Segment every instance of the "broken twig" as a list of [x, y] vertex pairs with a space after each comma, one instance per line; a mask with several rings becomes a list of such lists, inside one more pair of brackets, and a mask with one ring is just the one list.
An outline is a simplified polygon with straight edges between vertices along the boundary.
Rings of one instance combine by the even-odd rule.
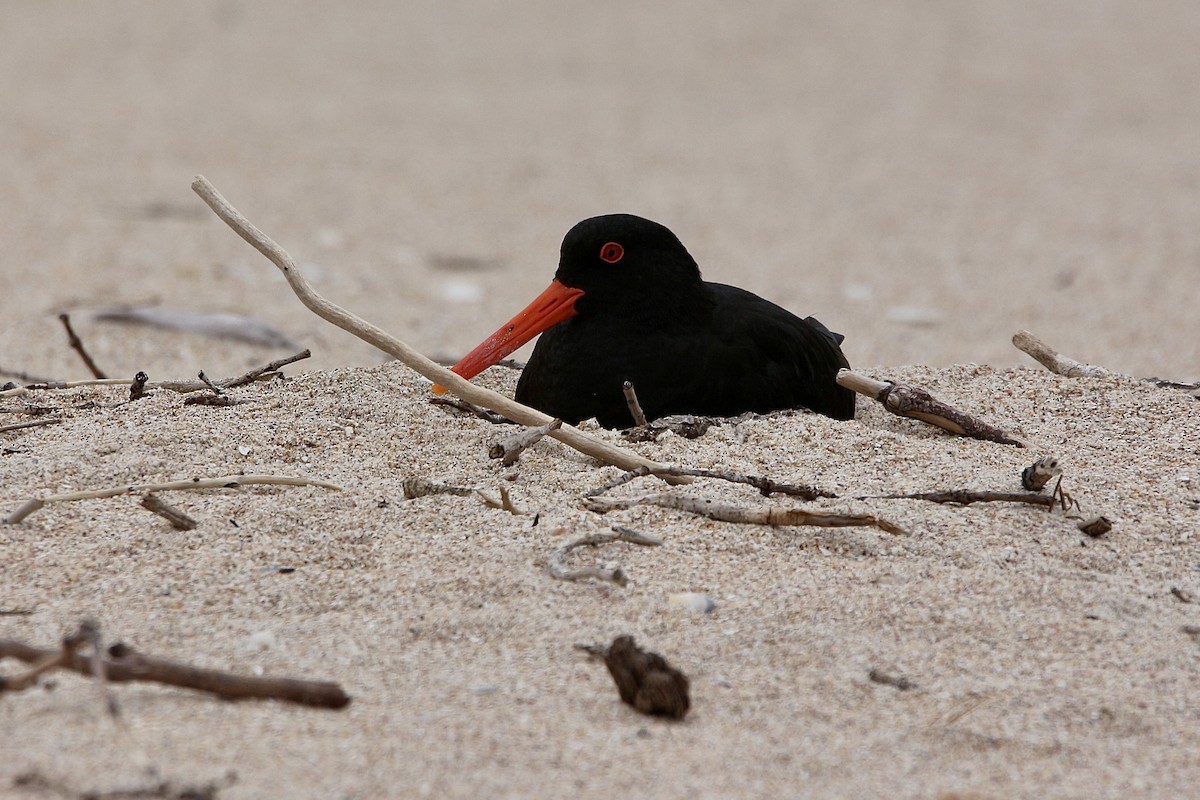
[[1054, 350], [1027, 330], [1021, 329], [1013, 336], [1012, 343], [1019, 349], [1032, 357], [1052, 372], [1069, 377], [1104, 377], [1112, 374], [1107, 370], [1098, 366], [1079, 362]]
[[519, 459], [524, 450], [531, 446], [553, 431], [558, 430], [562, 425], [562, 419], [555, 419], [547, 424], [533, 427], [528, 427], [517, 433], [493, 444], [488, 451], [489, 458], [501, 460], [501, 464], [506, 467], [511, 466]]
[[660, 468], [640, 467], [624, 473], [598, 487], [585, 492], [583, 497], [592, 497], [597, 496], [637, 478], [649, 475], [664, 476], [680, 476], [714, 478], [748, 485], [758, 489], [763, 496], [769, 496], [776, 493], [799, 497], [805, 500], [814, 500], [820, 497], [835, 498], [836, 494], [810, 486], [775, 482], [769, 478], [747, 475], [727, 470], [714, 470], [668, 466]]
[[82, 341], [74, 330], [68, 313], [59, 313], [59, 319], [65, 329], [68, 336], [69, 345], [75, 350], [95, 379], [103, 379], [107, 376], [96, 364], [85, 348]]
[[1024, 468], [1021, 474], [1022, 487], [1031, 492], [1040, 491], [1052, 477], [1062, 474], [1062, 470], [1058, 463], [1057, 459], [1051, 456], [1046, 456], [1038, 459], [1028, 466]]
[[603, 514], [611, 511], [628, 509], [640, 505], [652, 505], [694, 513], [719, 521], [776, 526], [808, 526], [831, 527], [873, 526], [891, 534], [905, 534], [904, 530], [893, 523], [870, 514], [853, 514], [777, 506], [746, 507], [719, 503], [701, 498], [662, 493], [628, 498], [608, 498], [592, 497], [583, 499], [586, 509]]
[[623, 587], [628, 584], [628, 577], [620, 567], [610, 568], [591, 566], [569, 571], [562, 562], [569, 550], [584, 546], [597, 546], [616, 541], [623, 541], [645, 546], [658, 546], [662, 544], [661, 538], [648, 535], [623, 526], [613, 526], [610, 532], [593, 534], [573, 540], [554, 550], [548, 558], [547, 567], [550, 575], [557, 580], [570, 581], [593, 579], [611, 582]]
[[99, 499], [123, 495], [175, 490], [234, 489], [246, 485], [269, 485], [316, 486], [341, 492], [342, 487], [322, 480], [278, 475], [236, 475], [226, 477], [184, 480], [160, 483], [128, 485], [30, 498], [19, 506], [2, 521], [6, 524], [16, 524], [46, 505], [55, 502], [66, 502], [90, 499]]
[[1007, 433], [938, 400], [924, 389], [888, 381], [879, 381], [846, 369], [840, 369], [836, 379], [838, 384], [879, 401], [887, 411], [900, 416], [914, 418], [959, 435], [1025, 448], [1026, 444]]
[[625, 398], [632, 417], [634, 421], [635, 427], [643, 427], [648, 424], [647, 419], [642, 408], [638, 400], [635, 388], [630, 381], [624, 381], [622, 387]]
[[191, 530], [196, 528], [198, 523], [187, 514], [162, 500], [153, 494], [147, 494], [142, 498], [141, 505], [148, 510], [164, 518], [177, 530]]
[[89, 638], [86, 623], [76, 632], [66, 637], [58, 650], [38, 648], [10, 639], [0, 639], [0, 658], [10, 657], [35, 665], [19, 675], [0, 679], [0, 692], [24, 690], [36, 683], [37, 677], [50, 669], [63, 668], [89, 677], [101, 670], [106, 683], [145, 681], [207, 692], [228, 699], [275, 699], [313, 707], [339, 709], [350, 704], [350, 698], [339, 685], [330, 682], [244, 676], [190, 666], [145, 655], [124, 644], [115, 644], [106, 651], [98, 650], [91, 657], [78, 651]]
[[513, 503], [509, 492], [506, 487], [500, 485], [499, 490], [500, 500], [494, 499], [480, 490], [476, 490], [476, 493], [488, 507], [504, 510], [514, 515], [526, 515], [528, 512], [518, 509]]

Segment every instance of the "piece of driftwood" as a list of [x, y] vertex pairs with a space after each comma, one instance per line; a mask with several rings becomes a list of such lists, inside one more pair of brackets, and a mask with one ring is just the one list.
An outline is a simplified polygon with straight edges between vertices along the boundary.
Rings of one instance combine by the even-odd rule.
[[69, 313], [60, 313], [59, 319], [66, 331], [70, 347], [76, 352], [92, 374], [94, 378], [103, 379], [108, 376], [100, 369], [87, 351], [82, 341], [75, 331], [71, 323]]
[[855, 514], [777, 506], [738, 506], [716, 502], [701, 498], [668, 493], [625, 498], [611, 498], [595, 497], [583, 498], [586, 509], [603, 514], [611, 511], [628, 509], [640, 505], [653, 505], [698, 514], [717, 521], [775, 526], [801, 526], [840, 527], [873, 526], [891, 534], [905, 534], [904, 530], [895, 524], [871, 514]]
[[412, 476], [402, 479], [402, 488], [406, 500], [410, 500], [426, 496], [440, 494], [447, 494], [459, 496], [468, 496], [476, 493], [476, 489], [465, 487], [458, 487], [442, 484], [417, 476]]
[[1018, 447], [1026, 447], [1025, 443], [1002, 430], [980, 420], [935, 398], [924, 389], [888, 381], [881, 381], [841, 368], [836, 379], [838, 384], [880, 402], [886, 410], [896, 415], [920, 420], [956, 434]]
[[230, 700], [255, 699], [275, 699], [318, 708], [339, 709], [350, 704], [350, 698], [337, 683], [286, 678], [270, 678], [236, 675], [222, 671], [195, 667], [143, 654], [122, 643], [114, 644], [105, 651], [98, 650], [90, 656], [79, 651], [88, 640], [87, 625], [82, 625], [79, 630], [65, 638], [58, 650], [34, 647], [12, 639], [0, 639], [0, 658], [10, 657], [34, 666], [15, 676], [0, 678], [0, 692], [24, 690], [35, 684], [38, 677], [45, 672], [57, 668], [66, 669], [87, 676], [99, 675], [107, 683], [137, 681], [152, 682], [206, 692]]
[[614, 583], [623, 587], [628, 584], [628, 575], [619, 567], [611, 568], [591, 566], [573, 570], [567, 569], [563, 563], [566, 556], [572, 549], [585, 546], [598, 546], [616, 541], [623, 541], [645, 546], [658, 546], [662, 544], [662, 539], [622, 526], [613, 526], [611, 531], [588, 535], [571, 541], [552, 551], [547, 562], [547, 568], [550, 575], [557, 580], [574, 581], [593, 579]]
[[634, 421], [635, 427], [643, 427], [648, 424], [647, 419], [638, 399], [634, 385], [629, 381], [624, 381], [622, 387], [625, 398], [632, 417]]
[[932, 492], [880, 495], [857, 498], [862, 500], [871, 499], [911, 499], [946, 504], [967, 505], [979, 502], [1007, 502], [1020, 503], [1050, 508], [1056, 505], [1058, 501], [1055, 496], [1012, 492], [988, 491], [958, 489]]
[[1012, 343], [1019, 349], [1029, 355], [1051, 371], [1057, 374], [1069, 377], [1104, 377], [1112, 374], [1107, 370], [1098, 366], [1079, 362], [1054, 350], [1027, 330], [1021, 329], [1013, 336]]
[[51, 503], [105, 498], [124, 495], [176, 490], [233, 489], [246, 485], [316, 486], [341, 492], [342, 487], [322, 480], [278, 475], [235, 475], [215, 478], [203, 478], [157, 483], [126, 485], [30, 498], [15, 509], [2, 521], [6, 524], [15, 524], [22, 521], [31, 514]]
[[527, 427], [518, 432], [495, 443], [489, 449], [488, 456], [492, 459], [499, 459], [502, 465], [506, 467], [514, 465], [525, 450], [552, 432], [559, 429], [563, 424], [561, 419], [554, 419], [544, 425]]
[[765, 497], [776, 493], [799, 497], [805, 500], [814, 500], [820, 497], [835, 498], [836, 494], [807, 485], [782, 483], [764, 477], [746, 475], [729, 470], [715, 470], [669, 466], [660, 468], [639, 467], [624, 473], [598, 487], [584, 493], [582, 497], [595, 497], [635, 479], [649, 475], [698, 477], [711, 478], [749, 485], [757, 489]]
[[198, 523], [184, 512], [165, 502], [155, 494], [149, 493], [142, 498], [141, 506], [167, 520], [175, 530], [191, 530], [196, 528]]
[[671, 665], [659, 654], [641, 649], [631, 635], [621, 635], [607, 647], [592, 645], [577, 645], [577, 648], [603, 659], [616, 686], [621, 700], [644, 714], [663, 717], [673, 720], [682, 720], [690, 709], [689, 682], [684, 673]]
[[[231, 229], [273, 263], [282, 273], [300, 302], [317, 315], [398, 359], [425, 377], [463, 399], [486, 407], [526, 426], [544, 425], [552, 420], [548, 415], [472, 383], [429, 359], [402, 341], [320, 296], [314, 291], [289, 254], [244, 217], [202, 176], [197, 176], [191, 187]], [[601, 461], [628, 469], [643, 465], [662, 466], [637, 454], [587, 435], [573, 426], [565, 425], [550, 435], [569, 446]]]

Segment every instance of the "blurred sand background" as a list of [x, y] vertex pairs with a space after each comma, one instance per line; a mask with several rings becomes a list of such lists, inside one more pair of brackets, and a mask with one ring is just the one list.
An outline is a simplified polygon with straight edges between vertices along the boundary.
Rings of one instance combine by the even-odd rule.
[[[359, 367], [267, 389], [253, 411], [195, 416], [167, 396], [111, 414], [68, 408], [122, 393], [87, 391], [37, 400], [67, 405], [68, 424], [6, 437], [0, 469], [4, 506], [35, 493], [201, 474], [300, 471], [348, 485], [349, 493], [273, 490], [184, 500], [218, 525], [203, 537], [172, 534], [130, 502], [45, 511], [0, 535], [1, 605], [36, 613], [0, 619], [0, 634], [49, 644], [87, 613], [148, 651], [240, 669], [257, 657], [268, 672], [342, 679], [357, 700], [343, 715], [221, 703], [151, 688], [125, 690], [127, 729], [113, 732], [91, 691], [65, 675], [58, 691], [0, 698], [0, 794], [46, 796], [48, 790], [12, 788], [15, 775], [35, 769], [81, 791], [137, 784], [150, 764], [169, 780], [203, 782], [236, 768], [240, 780], [220, 797], [627, 796], [1183, 796], [1200, 781], [1194, 642], [1178, 630], [1198, 618], [1167, 589], [1196, 586], [1196, 403], [1125, 379], [1075, 384], [1039, 372], [1008, 340], [1026, 327], [1070, 355], [1131, 375], [1200, 379], [1200, 5], [1193, 2], [550, 3], [3, 3], [0, 28], [0, 367], [61, 379], [86, 377], [55, 316], [68, 310], [97, 361], [114, 376], [231, 376], [291, 350], [94, 321], [90, 311], [126, 305], [253, 316], [315, 352], [293, 372]], [[626, 518], [684, 544], [674, 553], [612, 555], [643, 581], [619, 592], [547, 581], [540, 568], [553, 524], [583, 533], [598, 525], [571, 498], [609, 475], [546, 443], [512, 486], [520, 501], [543, 512], [545, 530], [460, 498], [404, 505], [398, 481], [407, 474], [494, 488], [502, 472], [479, 455], [495, 431], [426, 407], [421, 381], [300, 307], [274, 268], [223, 226], [188, 188], [199, 172], [303, 264], [319, 291], [433, 356], [457, 358], [548, 283], [564, 231], [586, 216], [623, 210], [668, 224], [711, 279], [743, 286], [845, 334], [850, 363], [881, 375], [912, 376], [1064, 457], [1078, 492], [1123, 523], [1103, 557], [1061, 519], [1031, 521], [1028, 510], [877, 506], [917, 533], [914, 545], [867, 533], [780, 536], [663, 512]], [[728, 466], [855, 494], [1006, 484], [1032, 454], [939, 437], [870, 409], [845, 427], [806, 417], [640, 449], [658, 460]], [[602, 671], [569, 648], [625, 631], [696, 672], [697, 713], [681, 727], [651, 722], [618, 705]], [[695, 620], [662, 608], [665, 595], [705, 590], [718, 601], [716, 615]], [[864, 679], [871, 665], [913, 674], [920, 691], [901, 694]], [[305, 583], [267, 589], [259, 566], [303, 561]], [[266, 629], [281, 644], [248, 656], [243, 642]], [[582, 688], [584, 709], [552, 688], [563, 674]], [[1091, 639], [1077, 627], [1116, 625]], [[511, 391], [511, 375], [484, 379]]]

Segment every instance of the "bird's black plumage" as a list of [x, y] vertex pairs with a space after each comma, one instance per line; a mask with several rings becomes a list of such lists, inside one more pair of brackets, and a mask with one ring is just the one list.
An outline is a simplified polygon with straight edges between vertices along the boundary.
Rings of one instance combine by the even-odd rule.
[[696, 262], [675, 235], [662, 225], [633, 215], [609, 215], [581, 221], [564, 238], [555, 283], [575, 291], [573, 307], [557, 314], [568, 317], [543, 331], [516, 389], [516, 400], [572, 423], [595, 416], [604, 427], [627, 427], [633, 423], [621, 386], [630, 380], [648, 419], [681, 413], [721, 416], [802, 407], [842, 420], [854, 416], [854, 393], [835, 384], [836, 371], [849, 365], [840, 348], [842, 338], [811, 317], [801, 319], [773, 303], [736, 287], [703, 281]]

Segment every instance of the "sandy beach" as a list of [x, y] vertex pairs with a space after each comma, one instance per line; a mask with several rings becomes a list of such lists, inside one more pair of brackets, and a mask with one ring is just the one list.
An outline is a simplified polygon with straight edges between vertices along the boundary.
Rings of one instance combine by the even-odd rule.
[[[180, 532], [127, 496], [51, 504], [0, 532], [0, 637], [52, 648], [84, 618], [147, 654], [235, 673], [337, 681], [353, 700], [339, 712], [270, 701], [229, 702], [144, 682], [103, 687], [65, 671], [0, 698], [0, 797], [175, 796], [190, 788], [214, 797], [748, 797], [1061, 798], [1188, 797], [1200, 781], [1200, 550], [1200, 405], [1190, 392], [1144, 380], [1200, 381], [1200, 136], [1200, 6], [1184, 2], [654, 4], [575, 7], [538, 1], [521, 4], [140, 3], [9, 5], [0, 28], [2, 213], [0, 382], [90, 377], [57, 318], [67, 312], [96, 363], [113, 378], [225, 378], [309, 347], [283, 379], [229, 390], [241, 405], [205, 407], [165, 389], [130, 403], [126, 386], [44, 390], [0, 397], [0, 427], [54, 417], [59, 423], [0, 432], [0, 518], [31, 497], [113, 486], [254, 473], [335, 483], [161, 493], [200, 524]], [[864, 375], [912, 383], [1026, 441], [1025, 449], [953, 436], [860, 399], [858, 418], [844, 423], [805, 413], [719, 424], [700, 437], [634, 443], [587, 422], [585, 432], [660, 462], [810, 484], [836, 496], [805, 502], [710, 478], [675, 487], [644, 477], [605, 494], [618, 498], [665, 492], [753, 509], [779, 505], [877, 516], [903, 530], [740, 525], [644, 504], [600, 515], [581, 496], [622, 472], [547, 439], [504, 468], [487, 451], [510, 430], [430, 403], [429, 381], [303, 309], [274, 267], [227, 228], [189, 189], [199, 173], [295, 257], [318, 291], [436, 359], [457, 359], [537, 294], [553, 275], [563, 234], [582, 217], [636, 212], [671, 227], [711, 279], [744, 287], [846, 335], [845, 354]], [[692, 711], [678, 724], [641, 715], [620, 701], [603, 664], [577, 649], [627, 633], [689, 675]], [[1057, 457], [1075, 516], [1106, 515], [1113, 530], [1093, 539], [1068, 514], [1019, 503], [944, 504], [879, 496], [952, 490], [1021, 492], [1020, 470], [1042, 455]], [[658, 548], [619, 543], [570, 551], [568, 566], [621, 566], [628, 585], [551, 578], [555, 549], [616, 524], [662, 538]], [[240, 315], [275, 335], [268, 343], [105, 320], [132, 307], [169, 315]], [[1020, 328], [1111, 375], [1077, 379], [1050, 373], [1011, 345]], [[510, 496], [518, 514], [489, 506], [476, 494], [405, 497], [406, 478]], [[495, 367], [475, 381], [511, 396], [518, 373]], [[706, 596], [710, 614], [678, 606], [681, 592]]]

